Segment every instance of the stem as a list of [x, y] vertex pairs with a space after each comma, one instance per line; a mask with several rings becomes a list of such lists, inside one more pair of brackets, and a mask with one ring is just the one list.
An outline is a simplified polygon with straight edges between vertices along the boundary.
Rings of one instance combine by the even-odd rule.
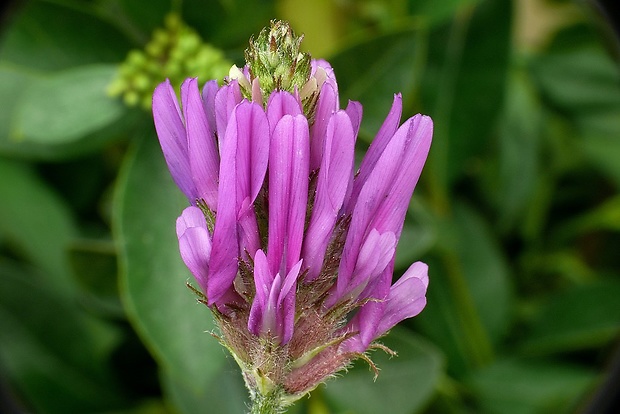
[[281, 414], [286, 411], [282, 405], [281, 392], [278, 388], [265, 395], [257, 393], [253, 396], [252, 406], [250, 414]]

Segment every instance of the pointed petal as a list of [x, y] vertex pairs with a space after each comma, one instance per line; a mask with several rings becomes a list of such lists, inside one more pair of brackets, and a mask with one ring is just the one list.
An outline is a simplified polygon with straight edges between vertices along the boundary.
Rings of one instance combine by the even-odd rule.
[[299, 261], [305, 220], [308, 192], [309, 132], [306, 118], [302, 115], [293, 116], [285, 115], [277, 124], [271, 140], [269, 159], [269, 233], [267, 254], [271, 272], [285, 274]]
[[305, 281], [309, 282], [315, 279], [319, 274], [322, 267], [326, 248], [330, 240], [338, 214], [343, 204], [346, 188], [352, 175], [354, 156], [354, 131], [347, 113], [341, 110], [332, 116], [329, 123], [324, 144], [323, 156], [319, 172], [316, 191], [312, 213], [304, 241], [303, 254], [305, 266], [309, 269]]
[[262, 325], [263, 311], [266, 306], [273, 281], [273, 278], [270, 273], [269, 270], [266, 257], [262, 250], [258, 250], [255, 255], [254, 260], [254, 277], [256, 292], [250, 311], [248, 323], [248, 328], [255, 336], [260, 336]]
[[226, 130], [229, 120], [231, 114], [236, 105], [242, 101], [242, 95], [237, 81], [232, 81], [228, 84], [221, 87], [215, 96], [215, 112], [217, 136], [219, 140], [220, 152], [221, 153], [222, 142], [225, 138]]
[[289, 342], [293, 336], [294, 328], [295, 314], [296, 284], [302, 264], [302, 260], [294, 265], [284, 280], [278, 296], [278, 325], [280, 328], [279, 335], [281, 339], [281, 344], [285, 344]]
[[386, 156], [381, 158], [377, 163], [377, 172], [372, 174], [382, 179], [381, 172], [384, 168], [386, 163], [394, 162], [398, 163], [400, 167], [396, 172], [389, 188], [383, 201], [379, 206], [372, 221], [372, 225], [380, 231], [393, 231], [399, 239], [410, 201], [428, 155], [432, 139], [433, 125], [429, 116], [416, 115], [403, 125], [395, 135], [405, 134], [405, 138], [402, 144], [395, 139], [395, 149], [400, 150], [400, 154], [393, 154], [386, 148]]
[[[351, 223], [347, 237], [339, 270], [339, 286], [343, 283], [348, 283], [354, 268], [364, 237], [370, 229], [375, 228], [381, 233], [391, 230], [399, 239], [409, 202], [427, 156], [432, 136], [432, 121], [427, 117], [418, 115], [406, 122], [398, 130], [386, 146], [361, 190], [353, 209]], [[341, 283], [340, 278], [344, 279]]]
[[215, 97], [219, 89], [218, 85], [217, 80], [211, 80], [206, 82], [203, 88], [202, 93], [202, 99], [205, 113], [207, 117], [207, 121], [214, 134], [216, 130]]
[[175, 183], [192, 203], [195, 201], [195, 188], [192, 180], [189, 163], [186, 133], [183, 123], [176, 95], [169, 81], [170, 80], [166, 80], [155, 89], [153, 96], [153, 114], [155, 126], [161, 147], [169, 169]]
[[351, 121], [352, 127], [353, 125], [354, 136], [357, 137], [360, 127], [362, 119], [363, 109], [362, 105], [356, 101], [349, 101], [346, 109], [345, 110], [349, 117]]
[[395, 133], [399, 125], [402, 112], [402, 99], [401, 94], [395, 94], [392, 106], [385, 120], [371, 144], [360, 166], [359, 173], [354, 182], [350, 202], [347, 207], [347, 211], [351, 212], [362, 188], [369, 176], [373, 171], [378, 160]]
[[313, 171], [320, 167], [323, 151], [324, 141], [329, 121], [332, 115], [337, 109], [337, 96], [336, 91], [332, 85], [326, 83], [322, 86], [317, 105], [314, 122], [310, 131], [310, 148], [311, 152], [310, 159], [310, 170]]
[[198, 197], [203, 199], [212, 211], [217, 207], [217, 195], [219, 164], [219, 157], [214, 134], [214, 128], [209, 124], [208, 119], [198, 87], [197, 79], [193, 78], [183, 83], [186, 85], [184, 99], [185, 103], [183, 108], [186, 122], [190, 167], [193, 180], [195, 184]]
[[239, 228], [240, 254], [247, 252], [252, 256], [260, 246], [260, 236], [256, 216], [252, 206], [263, 184], [268, 165], [270, 140], [268, 120], [261, 106], [257, 104], [245, 101], [237, 107], [236, 125], [228, 127], [237, 130], [237, 150], [236, 169], [237, 179], [236, 190], [237, 194], [236, 207]]
[[213, 238], [213, 251], [211, 263], [212, 281], [209, 286], [209, 301], [217, 301], [232, 285], [238, 269], [237, 260], [247, 250], [252, 256], [260, 246], [260, 237], [252, 204], [264, 180], [269, 153], [269, 128], [266, 116], [259, 105], [245, 101], [234, 108], [226, 130], [226, 136], [223, 141], [220, 168], [220, 180], [218, 190], [218, 206]]

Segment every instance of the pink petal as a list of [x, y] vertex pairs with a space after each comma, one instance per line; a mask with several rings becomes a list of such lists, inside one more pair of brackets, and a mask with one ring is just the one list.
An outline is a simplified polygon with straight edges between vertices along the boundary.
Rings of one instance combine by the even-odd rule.
[[351, 212], [362, 188], [368, 178], [372, 172], [378, 160], [395, 133], [399, 125], [402, 112], [402, 98], [400, 94], [395, 94], [392, 106], [384, 122], [371, 144], [360, 166], [359, 173], [354, 182], [349, 205], [348, 203], [347, 211]]
[[252, 204], [264, 179], [267, 166], [269, 147], [269, 135], [268, 122], [265, 114], [259, 105], [245, 101], [233, 109], [226, 131], [226, 136], [223, 141], [220, 168], [220, 179], [218, 193], [217, 219], [215, 225], [213, 239], [213, 253], [210, 265], [212, 272], [209, 295], [210, 302], [219, 300], [231, 286], [237, 272], [237, 260], [246, 250], [252, 255], [260, 246], [260, 237]]
[[428, 285], [428, 267], [425, 263], [419, 262], [412, 264], [402, 277], [392, 286], [388, 295], [382, 317], [378, 325], [376, 335], [377, 337], [382, 335], [402, 320], [416, 316], [422, 311], [426, 304], [426, 293]]
[[186, 133], [183, 123], [176, 95], [169, 81], [167, 80], [156, 87], [153, 96], [153, 114], [155, 126], [161, 147], [168, 167], [175, 183], [192, 203], [196, 200], [196, 190], [191, 175], [188, 155], [188, 151]]
[[294, 115], [292, 116], [303, 114], [298, 100], [291, 94], [284, 91], [278, 91], [271, 93], [267, 107], [267, 115], [269, 122], [271, 135], [273, 133], [278, 122], [285, 115]]
[[185, 208], [181, 216], [178, 217], [176, 223], [176, 233], [178, 238], [180, 238], [187, 228], [194, 227], [200, 227], [207, 228], [207, 224], [204, 215], [198, 207], [190, 206]]
[[353, 128], [347, 114], [343, 111], [339, 111], [332, 116], [329, 122], [324, 143], [323, 155], [319, 172], [315, 198], [310, 221], [304, 240], [303, 254], [305, 266], [309, 269], [305, 281], [309, 282], [315, 279], [319, 274], [322, 267], [326, 249], [332, 235], [333, 229], [344, 200], [347, 185], [352, 174], [354, 158], [354, 144], [355, 138]]
[[269, 233], [267, 254], [271, 272], [285, 274], [299, 261], [307, 206], [309, 172], [308, 168], [309, 156], [309, 137], [307, 119], [302, 115], [293, 116], [285, 115], [276, 126], [271, 141], [269, 160]]
[[208, 289], [209, 263], [212, 247], [210, 237], [206, 228], [200, 227], [191, 227], [186, 229], [179, 239], [179, 245], [181, 256], [185, 264], [195, 277], [201, 288], [206, 293]]
[[222, 142], [225, 138], [226, 133], [226, 129], [228, 125], [229, 119], [236, 105], [242, 101], [242, 95], [237, 81], [232, 81], [227, 85], [222, 86], [216, 94], [214, 99], [217, 136], [219, 140], [220, 152], [221, 153]]
[[329, 121], [332, 115], [337, 109], [337, 97], [335, 89], [332, 85], [325, 83], [321, 89], [317, 104], [315, 115], [314, 122], [310, 129], [310, 148], [311, 152], [310, 159], [310, 170], [313, 171], [320, 167], [324, 144], [325, 136]]
[[193, 78], [186, 81], [184, 112], [185, 116], [189, 149], [189, 159], [192, 177], [196, 187], [198, 197], [203, 199], [212, 211], [217, 207], [217, 195], [219, 164], [219, 156], [214, 135], [215, 129], [209, 122], [198, 87], [197, 79]]

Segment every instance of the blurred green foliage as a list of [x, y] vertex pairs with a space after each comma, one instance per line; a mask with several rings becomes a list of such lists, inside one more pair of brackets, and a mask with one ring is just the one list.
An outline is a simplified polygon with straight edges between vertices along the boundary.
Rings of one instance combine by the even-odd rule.
[[364, 104], [364, 118], [358, 142], [361, 155], [388, 112], [394, 92], [403, 92], [406, 115], [422, 112], [433, 116], [436, 129], [430, 158], [412, 203], [398, 251], [397, 274], [415, 259], [429, 262], [431, 280], [426, 311], [393, 331], [384, 342], [399, 353], [398, 358], [374, 355], [382, 371], [377, 381], [362, 362], [290, 409], [294, 413], [378, 413], [389, 407], [390, 413], [559, 413], [585, 410], [605, 382], [620, 335], [620, 75], [617, 42], [602, 19], [580, 2], [533, 0], [349, 0], [345, 1], [257, 0], [25, 0], [12, 2], [3, 12], [0, 39], [0, 382], [6, 397], [1, 412], [158, 414], [239, 413], [246, 409], [246, 392], [233, 361], [208, 333], [213, 328], [211, 317], [184, 285], [191, 277], [179, 258], [173, 223], [185, 203], [166, 171], [149, 112], [127, 107], [105, 92], [130, 51], [143, 49], [169, 12], [174, 12], [229, 60], [240, 65], [248, 39], [273, 18], [289, 19], [297, 31], [305, 34], [311, 54], [331, 61], [339, 81], [342, 103], [351, 98]]

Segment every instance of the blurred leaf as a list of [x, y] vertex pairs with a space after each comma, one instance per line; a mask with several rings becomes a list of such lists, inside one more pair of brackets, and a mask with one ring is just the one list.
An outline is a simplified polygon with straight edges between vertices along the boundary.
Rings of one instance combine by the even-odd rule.
[[173, 9], [171, 0], [149, 0], [147, 8], [144, 2], [132, 0], [114, 0], [105, 2], [101, 5], [110, 17], [121, 15], [129, 21], [124, 23], [129, 27], [136, 31], [136, 37], [143, 37], [142, 41], [145, 42], [155, 29], [163, 26], [164, 16]]
[[430, 283], [427, 297], [428, 303], [424, 311], [416, 320], [422, 330], [440, 346], [448, 356], [450, 369], [457, 374], [463, 374], [467, 369], [477, 365], [488, 363], [493, 351], [491, 345], [498, 342], [507, 331], [512, 303], [508, 269], [488, 224], [473, 210], [461, 204], [454, 204], [453, 218], [441, 226], [439, 232], [442, 237], [437, 243], [446, 252], [440, 255], [441, 261], [430, 257], [429, 264]]
[[176, 218], [188, 203], [174, 185], [168, 171], [156, 137], [151, 129], [128, 155], [118, 182], [114, 208], [114, 231], [118, 246], [121, 269], [121, 293], [128, 315], [147, 346], [165, 369], [197, 391], [203, 390], [218, 374], [225, 361], [224, 352], [217, 340], [206, 333], [214, 329], [212, 317], [205, 306], [197, 303], [195, 295], [184, 285], [191, 277], [180, 257], [175, 231]]
[[[203, 37], [205, 41], [226, 49], [235, 49], [240, 52], [247, 47], [250, 36], [257, 35], [263, 27], [268, 26], [270, 20], [277, 16], [273, 1], [255, 0], [222, 0], [210, 2], [207, 10], [204, 0], [186, 0], [182, 1], [183, 19], [195, 28]], [[237, 65], [243, 64], [243, 60], [238, 60]], [[239, 53], [239, 58], [242, 59], [243, 53]]]
[[442, 355], [435, 347], [404, 329], [395, 328], [381, 341], [391, 349], [397, 352], [398, 356], [391, 358], [380, 350], [372, 353], [371, 358], [381, 370], [377, 380], [373, 380], [374, 375], [365, 362], [358, 360], [353, 368], [340, 377], [329, 381], [323, 389], [324, 397], [336, 407], [338, 413], [372, 414], [384, 412], [388, 401], [390, 414], [408, 414], [420, 411], [430, 398], [442, 374], [443, 362]]
[[80, 308], [50, 287], [41, 275], [5, 261], [0, 261], [0, 344], [0, 363], [12, 382], [27, 398], [36, 412], [47, 413], [89, 412], [118, 406], [123, 400], [119, 390], [113, 388], [110, 375], [106, 370], [107, 357], [118, 339], [116, 331], [83, 313]]
[[[617, 161], [620, 156], [620, 76], [620, 67], [609, 55], [593, 34], [592, 27], [579, 27], [578, 31], [573, 29], [562, 32], [547, 54], [535, 57], [531, 64], [531, 74], [547, 104], [561, 112], [578, 132], [577, 151], [586, 154], [594, 166], [610, 176], [620, 188], [620, 165]], [[571, 43], [561, 40], [567, 37]], [[575, 40], [578, 34], [581, 42]]]
[[231, 356], [206, 386], [200, 389], [191, 388], [183, 381], [176, 380], [170, 375], [162, 373], [162, 383], [165, 394], [170, 401], [181, 414], [202, 414], [206, 412], [221, 413], [240, 413], [247, 412], [249, 401], [248, 392], [244, 385], [241, 373]]
[[[105, 89], [112, 73], [113, 66], [95, 65], [63, 71], [53, 74], [45, 74], [30, 71], [24, 68], [0, 64], [0, 105], [3, 109], [0, 113], [0, 154], [30, 159], [57, 160], [92, 152], [113, 141], [127, 135], [131, 135], [133, 128], [139, 127], [138, 120], [145, 115], [139, 110], [129, 110], [105, 95]], [[48, 95], [41, 95], [42, 87]]]
[[576, 119], [583, 138], [578, 143], [578, 145], [591, 161], [594, 166], [607, 175], [614, 181], [616, 188], [620, 188], [620, 163], [618, 163], [620, 156], [620, 105], [605, 111], [601, 111], [591, 114], [582, 114]]
[[94, 65], [75, 68], [55, 73], [31, 83], [21, 98], [12, 132], [13, 139], [31, 141], [49, 144], [60, 144], [78, 140], [93, 132], [116, 122], [123, 115], [125, 108], [120, 101], [107, 96], [106, 88], [116, 73], [117, 67], [112, 65]]
[[540, 105], [536, 100], [531, 86], [527, 81], [523, 73], [517, 72], [510, 75], [508, 90], [504, 107], [504, 113], [499, 132], [499, 148], [498, 171], [494, 170], [490, 173], [496, 177], [491, 186], [492, 196], [496, 201], [499, 219], [499, 225], [502, 230], [510, 229], [517, 225], [528, 207], [533, 208], [530, 203], [539, 178], [540, 170], [539, 163], [541, 147], [542, 118]]
[[494, 128], [501, 112], [510, 54], [512, 1], [504, 0], [485, 0], [455, 16], [451, 25], [432, 30], [428, 46], [429, 55], [422, 83], [424, 109], [434, 118], [435, 130], [430, 168], [445, 188], [458, 177], [462, 177], [464, 170], [471, 169], [472, 162], [488, 145]]
[[489, 413], [518, 414], [570, 413], [585, 392], [593, 385], [596, 377], [593, 372], [581, 368], [538, 361], [520, 360], [502, 360], [491, 366], [474, 373], [468, 382], [479, 405], [477, 412], [483, 414]]
[[395, 269], [406, 269], [414, 262], [419, 260], [424, 255], [435, 245], [438, 236], [433, 216], [418, 196], [414, 196], [408, 211], [403, 230], [397, 246], [397, 251], [395, 263]]
[[584, 112], [589, 113], [607, 109], [611, 107], [620, 108], [620, 73], [618, 65], [607, 55], [600, 45], [594, 44], [577, 48], [575, 47], [557, 52], [553, 52], [539, 57], [532, 62], [532, 72], [544, 97], [555, 107], [574, 115], [580, 116]]
[[528, 338], [523, 346], [524, 351], [532, 353], [549, 353], [570, 351], [601, 346], [606, 344], [620, 333], [620, 281], [614, 280], [606, 280], [587, 285], [579, 286], [551, 296], [534, 321]]
[[425, 41], [422, 31], [409, 30], [370, 39], [346, 49], [329, 59], [334, 68], [338, 81], [340, 101], [344, 103], [349, 99], [361, 102], [364, 108], [360, 138], [369, 144], [383, 122], [391, 107], [395, 93], [402, 92], [405, 106], [414, 100], [424, 63]]
[[441, 1], [429, 0], [408, 0], [410, 13], [428, 20], [432, 24], [437, 24], [453, 17], [466, 7], [468, 7], [482, 0], [445, 0]]
[[118, 276], [116, 253], [115, 247], [112, 241], [79, 239], [73, 241], [69, 247], [69, 257], [71, 265], [79, 285], [89, 296], [84, 302], [89, 309], [107, 316], [124, 317], [124, 312], [120, 301], [118, 289]]
[[46, 272], [45, 283], [51, 291], [68, 293], [75, 291], [75, 286], [71, 276], [66, 254], [68, 245], [77, 232], [71, 213], [67, 207], [30, 168], [20, 163], [0, 158], [0, 192], [2, 199], [0, 206], [0, 233], [15, 250], [29, 259], [38, 267]]
[[79, 7], [64, 7], [51, 2], [29, 1], [17, 13], [0, 38], [0, 60], [33, 69], [44, 70], [55, 70], [94, 63], [111, 62], [121, 62], [130, 47], [129, 43], [114, 27], [99, 19], [95, 14], [95, 9], [85, 2], [80, 2]]

